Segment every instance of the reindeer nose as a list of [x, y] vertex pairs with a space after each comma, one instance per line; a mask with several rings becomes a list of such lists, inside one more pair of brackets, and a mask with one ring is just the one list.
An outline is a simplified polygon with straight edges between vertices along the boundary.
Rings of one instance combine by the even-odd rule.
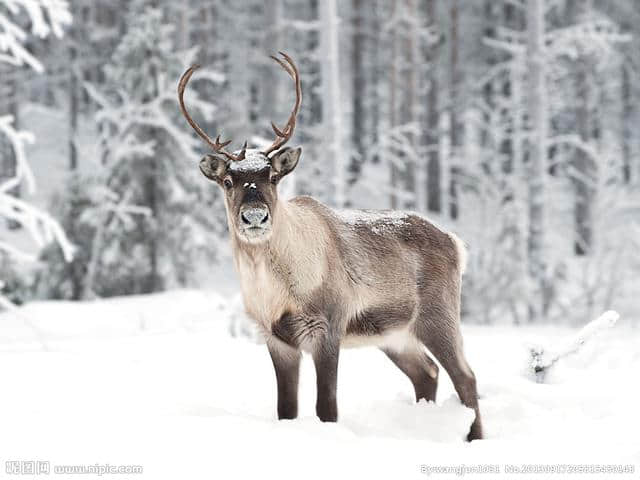
[[245, 225], [255, 227], [260, 226], [266, 222], [269, 217], [269, 213], [267, 208], [263, 207], [251, 207], [242, 210], [240, 215], [242, 221]]

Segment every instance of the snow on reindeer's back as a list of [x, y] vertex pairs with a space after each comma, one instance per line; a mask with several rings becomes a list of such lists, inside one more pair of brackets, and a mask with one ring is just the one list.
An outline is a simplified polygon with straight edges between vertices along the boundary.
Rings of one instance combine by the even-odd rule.
[[344, 222], [349, 225], [358, 226], [366, 226], [374, 233], [382, 235], [395, 232], [411, 223], [411, 218], [418, 218], [426, 222], [444, 233], [451, 234], [437, 222], [418, 213], [413, 211], [391, 210], [350, 209], [349, 209], [340, 209], [335, 211], [336, 215]]
[[349, 225], [358, 226], [367, 226], [373, 233], [380, 234], [391, 233], [408, 224], [408, 219], [411, 214], [408, 212], [392, 210], [370, 210], [348, 209], [335, 210], [336, 215], [344, 222]]

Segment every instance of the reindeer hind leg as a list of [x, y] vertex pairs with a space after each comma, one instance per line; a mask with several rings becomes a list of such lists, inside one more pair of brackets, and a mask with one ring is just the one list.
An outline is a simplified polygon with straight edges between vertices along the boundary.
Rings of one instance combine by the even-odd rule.
[[447, 372], [462, 403], [475, 411], [475, 419], [466, 438], [470, 441], [483, 438], [482, 427], [475, 374], [470, 367], [464, 355], [462, 340], [457, 313], [453, 314], [444, 306], [432, 303], [423, 307], [422, 312], [416, 324], [416, 334], [419, 339], [429, 350]]
[[438, 375], [438, 367], [425, 351], [421, 349], [411, 349], [399, 352], [386, 348], [381, 349], [387, 356], [410, 380], [414, 386], [416, 401], [423, 399], [430, 401], [435, 401], [437, 389]]

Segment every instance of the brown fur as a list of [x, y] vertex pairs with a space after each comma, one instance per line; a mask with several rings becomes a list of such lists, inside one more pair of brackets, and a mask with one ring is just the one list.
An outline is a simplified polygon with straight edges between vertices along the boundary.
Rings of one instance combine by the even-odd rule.
[[[419, 215], [394, 212], [364, 212], [351, 218], [329, 208], [309, 197], [301, 196], [285, 202], [278, 199], [276, 186], [280, 178], [294, 169], [301, 150], [284, 149], [268, 160], [271, 166], [263, 169], [232, 169], [211, 161], [202, 168], [205, 175], [223, 185], [234, 259], [247, 311], [264, 333], [274, 362], [279, 391], [278, 410], [280, 418], [292, 418], [297, 412], [297, 378], [300, 351], [310, 352], [316, 364], [318, 387], [317, 413], [322, 420], [337, 420], [336, 391], [337, 365], [340, 347], [363, 344], [378, 345], [412, 382], [418, 399], [434, 400], [437, 386], [437, 367], [424, 350], [425, 345], [450, 375], [463, 403], [476, 411], [476, 417], [468, 439], [482, 438], [482, 431], [474, 376], [464, 357], [459, 322], [461, 276], [465, 261], [463, 244], [457, 237], [440, 229]], [[248, 227], [242, 215], [247, 208], [261, 208], [265, 216], [265, 226]], [[257, 161], [259, 152], [248, 151], [247, 156]], [[260, 231], [255, 237], [246, 237], [252, 231]]]

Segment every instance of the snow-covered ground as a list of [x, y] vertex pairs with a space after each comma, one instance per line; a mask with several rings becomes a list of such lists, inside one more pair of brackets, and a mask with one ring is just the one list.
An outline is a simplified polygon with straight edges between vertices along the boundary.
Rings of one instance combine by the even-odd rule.
[[[275, 418], [275, 379], [266, 347], [248, 339], [230, 336], [230, 318], [238, 316], [238, 303], [214, 292], [178, 291], [164, 294], [82, 303], [40, 302], [0, 316], [0, 479], [5, 477], [5, 461], [49, 461], [52, 465], [143, 465], [143, 475], [114, 475], [110, 478], [188, 479], [213, 478], [365, 478], [425, 478], [421, 466], [532, 464], [635, 464], [635, 475], [615, 475], [615, 479], [640, 476], [640, 383], [640, 333], [624, 321], [587, 343], [579, 352], [558, 363], [542, 385], [526, 372], [530, 344], [559, 345], [575, 331], [548, 327], [524, 328], [464, 326], [467, 355], [478, 377], [486, 440], [469, 443], [462, 441], [474, 414], [460, 404], [447, 377], [442, 375], [437, 404], [414, 404], [411, 383], [380, 353], [372, 349], [344, 350], [341, 354], [338, 389], [340, 422], [324, 425], [314, 417], [315, 383], [312, 363], [305, 357], [301, 374], [300, 419], [278, 422]], [[513, 478], [504, 475], [477, 475], [482, 478]], [[455, 478], [455, 474], [432, 475], [432, 478]], [[587, 478], [607, 478], [611, 476], [583, 475]]]

